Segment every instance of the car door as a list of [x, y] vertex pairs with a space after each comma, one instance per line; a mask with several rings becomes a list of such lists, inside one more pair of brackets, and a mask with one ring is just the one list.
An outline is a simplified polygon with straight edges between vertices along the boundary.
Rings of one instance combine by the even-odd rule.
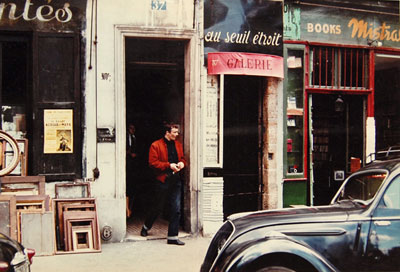
[[400, 267], [400, 175], [393, 179], [391, 183], [387, 188], [374, 213], [372, 219], [365, 256], [367, 260], [365, 270], [370, 271], [397, 271]]

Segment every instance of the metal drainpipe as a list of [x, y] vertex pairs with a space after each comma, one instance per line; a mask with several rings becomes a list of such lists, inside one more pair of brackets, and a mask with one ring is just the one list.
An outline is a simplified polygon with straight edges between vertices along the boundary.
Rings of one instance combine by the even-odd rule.
[[[91, 70], [93, 69], [92, 62], [93, 49], [93, 45], [95, 46], [94, 59], [95, 64], [94, 65], [95, 71], [94, 69], [95, 77], [94, 79], [95, 83], [95, 103], [96, 101], [95, 114], [96, 117], [95, 126], [97, 130], [97, 117], [98, 113], [97, 108], [97, 95], [98, 91], [97, 80], [97, 13], [97, 0], [92, 0], [91, 13], [91, 17], [90, 38], [90, 54], [89, 65], [88, 69]], [[92, 170], [93, 172], [93, 176], [94, 180], [98, 178], [100, 174], [100, 172], [98, 168], [98, 146], [96, 142], [96, 150], [95, 154], [96, 158], [96, 165], [94, 169]], [[93, 23], [95, 26], [94, 34], [95, 36], [93, 41]], [[95, 15], [95, 20], [94, 18]]]

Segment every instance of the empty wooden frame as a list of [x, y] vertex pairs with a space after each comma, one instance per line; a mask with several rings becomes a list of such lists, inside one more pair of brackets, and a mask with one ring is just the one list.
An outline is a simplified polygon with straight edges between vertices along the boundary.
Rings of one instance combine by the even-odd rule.
[[[9, 175], [24, 176], [28, 175], [27, 174], [28, 156], [28, 140], [26, 139], [16, 139], [19, 148], [21, 153], [20, 156], [20, 160], [17, 166]], [[12, 149], [10, 145], [5, 141], [3, 141], [0, 153], [2, 153], [0, 157], [2, 161], [2, 164], [3, 168], [5, 167], [11, 162], [13, 155]]]
[[29, 195], [45, 195], [45, 176], [5, 176], [0, 178], [1, 182], [1, 188], [2, 194], [9, 194], [22, 195], [20, 194]]
[[56, 236], [57, 240], [57, 253], [92, 252], [100, 251], [101, 249], [100, 233], [99, 228], [96, 207], [96, 198], [76, 198], [74, 199], [53, 199], [53, 206], [57, 230]]
[[10, 237], [16, 240], [17, 240], [18, 236], [17, 226], [16, 209], [16, 197], [13, 195], [0, 195], [0, 232], [1, 232]]
[[72, 198], [89, 198], [91, 197], [90, 188], [90, 183], [88, 182], [75, 182], [71, 183], [64, 183], [56, 184], [55, 187], [55, 192], [56, 198], [65, 198], [63, 199]]

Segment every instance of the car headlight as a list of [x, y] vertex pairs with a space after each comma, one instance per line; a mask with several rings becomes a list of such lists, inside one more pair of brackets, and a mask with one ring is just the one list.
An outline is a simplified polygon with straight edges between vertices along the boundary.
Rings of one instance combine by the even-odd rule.
[[18, 251], [14, 256], [13, 260], [12, 258], [11, 265], [14, 266], [15, 266], [26, 261], [27, 257], [26, 256], [23, 252]]

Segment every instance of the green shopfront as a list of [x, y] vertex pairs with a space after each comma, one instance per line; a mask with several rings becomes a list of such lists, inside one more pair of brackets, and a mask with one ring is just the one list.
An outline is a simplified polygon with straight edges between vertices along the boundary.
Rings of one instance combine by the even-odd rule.
[[285, 123], [284, 121], [283, 206], [287, 207], [295, 205], [320, 205], [329, 203], [334, 194], [347, 176], [367, 162], [369, 153], [400, 144], [400, 109], [396, 106], [400, 101], [400, 28], [398, 3], [369, 1], [357, 1], [350, 4], [346, 1], [336, 1], [328, 3], [324, 1], [284, 1], [284, 56], [285, 60], [284, 101]]

